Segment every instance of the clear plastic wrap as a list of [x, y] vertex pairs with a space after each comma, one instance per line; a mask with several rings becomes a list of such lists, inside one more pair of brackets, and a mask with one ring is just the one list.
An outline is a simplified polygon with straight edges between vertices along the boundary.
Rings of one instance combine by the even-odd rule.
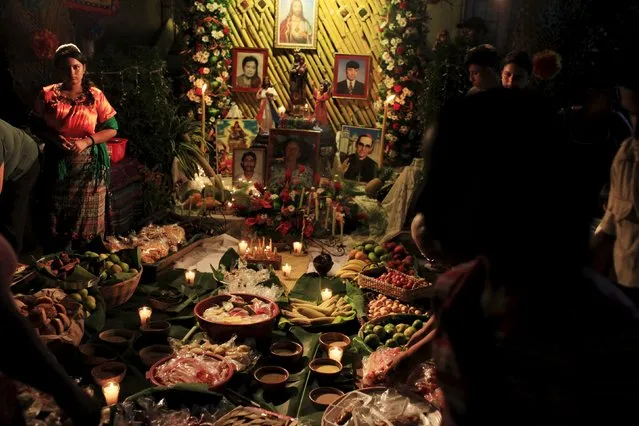
[[133, 425], [148, 426], [212, 426], [220, 418], [233, 409], [233, 405], [229, 401], [224, 398], [217, 405], [197, 406], [193, 406], [189, 408], [183, 406], [178, 409], [169, 409], [164, 398], [156, 403], [154, 399], [150, 397], [146, 397], [140, 399], [135, 402], [127, 402], [116, 405], [113, 426], [129, 426]]
[[363, 378], [362, 380], [365, 386], [374, 386], [382, 383], [385, 381], [388, 370], [393, 360], [402, 352], [402, 348], [391, 348], [383, 347], [378, 349], [369, 357], [364, 360], [363, 371]]
[[228, 341], [221, 344], [212, 343], [207, 337], [197, 338], [186, 344], [176, 339], [169, 339], [169, 343], [177, 354], [181, 354], [216, 355], [221, 356], [233, 363], [237, 371], [243, 371], [255, 365], [261, 355], [249, 345], [245, 344], [236, 344], [236, 336], [234, 336]]
[[413, 370], [413, 371], [408, 378], [408, 385], [412, 387], [417, 392], [425, 397], [425, 399], [439, 409], [442, 409], [444, 405], [444, 396], [442, 390], [438, 386], [435, 367], [432, 363], [423, 363]]
[[267, 269], [261, 269], [257, 271], [246, 267], [246, 263], [241, 261], [237, 269], [231, 272], [224, 271], [224, 279], [225, 289], [220, 290], [220, 294], [241, 293], [251, 294], [263, 297], [272, 300], [276, 300], [284, 294], [284, 288], [278, 285], [273, 285], [269, 286], [261, 284], [271, 279], [270, 271]]

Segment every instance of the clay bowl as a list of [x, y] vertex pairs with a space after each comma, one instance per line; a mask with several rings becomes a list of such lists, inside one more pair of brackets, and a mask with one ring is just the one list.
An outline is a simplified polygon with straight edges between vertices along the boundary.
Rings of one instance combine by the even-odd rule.
[[[149, 370], [146, 374], [146, 378], [155, 386], [161, 387], [165, 387], [167, 385], [156, 375], [156, 371], [158, 367], [170, 360], [176, 356], [175, 354], [168, 356], [163, 358], [157, 361]], [[217, 355], [210, 355], [210, 357], [223, 362], [227, 364], [227, 368], [228, 374], [221, 381], [215, 384], [215, 386], [210, 386], [209, 389], [211, 391], [220, 391], [230, 381], [234, 374], [235, 368], [233, 364], [226, 360], [222, 357]]]
[[99, 335], [99, 339], [104, 343], [108, 344], [121, 350], [125, 349], [128, 347], [135, 337], [136, 333], [133, 331], [125, 329], [112, 329], [103, 331]]
[[276, 361], [284, 363], [293, 363], [298, 361], [302, 356], [303, 351], [303, 347], [299, 344], [293, 341], [289, 340], [282, 340], [272, 344], [270, 347], [270, 353], [273, 359]]
[[337, 377], [341, 372], [343, 367], [341, 363], [337, 361], [333, 360], [329, 358], [317, 358], [308, 364], [310, 368], [320, 379], [332, 379]]
[[324, 350], [328, 350], [328, 347], [332, 344], [340, 345], [344, 351], [351, 344], [351, 339], [347, 336], [341, 333], [335, 332], [327, 332], [321, 334], [319, 340]]
[[234, 296], [238, 296], [243, 298], [248, 303], [255, 298], [270, 304], [272, 314], [270, 318], [258, 322], [247, 324], [231, 324], [223, 322], [209, 321], [203, 317], [204, 312], [210, 307], [214, 305], [220, 305], [231, 298], [231, 295], [218, 295], [207, 298], [198, 303], [194, 309], [194, 313], [197, 319], [199, 325], [208, 335], [212, 340], [221, 340], [226, 341], [235, 333], [239, 339], [246, 338], [269, 339], [276, 319], [280, 312], [279, 308], [275, 302], [266, 298], [255, 295], [240, 293], [235, 293]]
[[320, 387], [312, 390], [309, 394], [309, 398], [312, 402], [316, 409], [320, 410], [324, 410], [332, 403], [339, 398], [344, 395], [344, 392], [338, 389], [330, 387]]
[[99, 386], [103, 386], [109, 382], [121, 383], [127, 372], [127, 368], [124, 363], [116, 361], [108, 361], [95, 367], [91, 370], [91, 374], [94, 380]]
[[264, 389], [271, 389], [281, 387], [285, 385], [289, 377], [289, 374], [287, 370], [283, 368], [275, 366], [265, 366], [257, 369], [254, 373], [254, 377], [260, 384]]
[[159, 339], [166, 339], [169, 335], [171, 324], [167, 321], [151, 321], [139, 327], [142, 336], [156, 340]]
[[152, 345], [144, 348], [139, 351], [139, 356], [143, 364], [148, 368], [149, 368], [154, 364], [161, 359], [173, 354], [173, 348], [168, 345], [161, 345]]
[[84, 363], [88, 365], [98, 365], [104, 363], [108, 361], [114, 361], [117, 357], [117, 352], [109, 346], [89, 343], [90, 344], [84, 344], [79, 346], [79, 350], [84, 356]]

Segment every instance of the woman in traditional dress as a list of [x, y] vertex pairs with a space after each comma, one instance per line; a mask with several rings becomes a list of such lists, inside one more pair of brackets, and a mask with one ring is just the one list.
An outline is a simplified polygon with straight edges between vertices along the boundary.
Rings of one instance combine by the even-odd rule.
[[272, 105], [271, 100], [277, 98], [277, 94], [270, 81], [269, 77], [265, 75], [261, 88], [257, 94], [257, 99], [260, 100], [260, 106], [256, 118], [259, 124], [260, 133], [264, 134], [268, 134], [271, 128], [273, 128], [274, 122], [277, 122], [277, 113], [274, 106]]
[[328, 119], [327, 108], [326, 104], [332, 95], [331, 90], [331, 82], [327, 80], [324, 80], [319, 88], [314, 89], [313, 95], [315, 100], [315, 115], [318, 125], [324, 125], [328, 124]]
[[75, 241], [79, 242], [86, 241], [96, 236], [104, 236], [105, 228], [107, 186], [110, 174], [110, 159], [105, 143], [116, 135], [118, 126], [114, 117], [116, 113], [101, 90], [91, 85], [86, 76], [86, 58], [74, 44], [65, 44], [57, 49], [53, 60], [63, 82], [43, 87], [34, 106], [34, 130], [45, 142], [45, 181], [48, 187], [45, 193], [50, 197], [47, 213], [50, 238], [47, 249], [66, 249]]

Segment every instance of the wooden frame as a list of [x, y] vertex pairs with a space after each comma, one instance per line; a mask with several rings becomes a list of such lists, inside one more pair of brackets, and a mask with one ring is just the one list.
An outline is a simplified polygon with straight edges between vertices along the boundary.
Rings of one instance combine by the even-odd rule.
[[283, 129], [272, 129], [269, 135], [269, 139], [267, 155], [267, 182], [270, 183], [273, 177], [273, 168], [283, 164], [283, 158], [286, 145], [292, 140], [304, 145], [300, 147], [300, 157], [298, 164], [307, 167], [311, 167], [313, 171], [312, 181], [314, 185], [319, 185], [320, 175], [320, 132], [311, 130]]
[[[365, 135], [371, 135], [373, 142], [373, 149], [367, 157], [376, 163], [377, 171], [382, 167], [383, 161], [383, 156], [384, 148], [382, 142], [382, 129], [378, 128], [370, 128], [346, 125], [343, 125], [341, 131], [338, 147], [340, 154], [340, 160], [343, 161], [350, 156], [357, 153], [357, 148], [355, 145], [360, 136]], [[348, 147], [348, 150], [344, 151], [344, 147]], [[366, 182], [369, 180], [362, 180], [362, 182]], [[378, 176], [376, 172], [374, 177]], [[358, 180], [356, 179], [348, 179], [351, 180]], [[341, 157], [345, 154], [344, 158]]]
[[[337, 53], [335, 57], [333, 85], [333, 97], [347, 99], [368, 99], [370, 89], [371, 71], [370, 73], [371, 61], [370, 55], [357, 55], [341, 54]], [[350, 62], [356, 62], [359, 66], [359, 71], [355, 79], [355, 86], [353, 92], [349, 93], [347, 88], [346, 65]]]
[[[232, 48], [232, 66], [231, 81], [232, 91], [237, 92], [248, 92], [257, 93], [260, 89], [265, 76], [267, 76], [268, 66], [268, 50], [259, 48]], [[256, 59], [257, 63], [254, 77], [249, 85], [245, 85], [239, 86], [238, 78], [244, 74], [244, 68], [241, 63], [251, 57]], [[254, 62], [249, 60], [247, 66]]]
[[[248, 152], [252, 152], [256, 155], [255, 176], [251, 182], [255, 183], [264, 184], [266, 181], [266, 150], [262, 148], [237, 148], [233, 150], [232, 182], [234, 186], [240, 186], [247, 183], [243, 177], [243, 170], [241, 166], [241, 160], [243, 155]], [[256, 179], [255, 177], [258, 177], [262, 179]]]
[[[249, 148], [259, 132], [257, 120], [253, 119], [220, 119], [216, 121], [216, 130], [215, 147], [218, 159], [217, 172], [223, 176], [232, 176], [232, 158], [233, 150], [237, 148]], [[239, 127], [238, 131], [234, 130], [236, 125]]]
[[[313, 50], [317, 48], [318, 18], [319, 0], [275, 0], [275, 12], [274, 45], [275, 48], [287, 48], [305, 50]], [[303, 17], [306, 22], [306, 30], [310, 29], [311, 33], [305, 42], [292, 40], [293, 35], [286, 31], [287, 25], [287, 21], [292, 13], [292, 7], [294, 3], [298, 3], [302, 5], [302, 11]]]

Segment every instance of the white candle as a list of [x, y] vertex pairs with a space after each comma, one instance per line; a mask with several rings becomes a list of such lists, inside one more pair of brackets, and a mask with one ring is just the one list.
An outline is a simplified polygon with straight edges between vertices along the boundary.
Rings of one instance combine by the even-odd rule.
[[292, 267], [288, 263], [282, 266], [282, 270], [284, 274], [285, 277], [290, 277], [290, 275], [292, 271]]
[[120, 384], [113, 382], [109, 382], [103, 386], [102, 389], [106, 402], [107, 406], [112, 406], [117, 404], [120, 390]]
[[340, 346], [333, 344], [329, 346], [328, 355], [329, 353], [329, 358], [336, 361], [341, 362], [343, 355], [343, 348]]
[[185, 271], [185, 277], [187, 286], [191, 286], [194, 284], [195, 280], [195, 276], [196, 274], [194, 270], [189, 270]]
[[293, 251], [294, 255], [301, 255], [302, 253], [302, 242], [293, 242]]
[[326, 288], [321, 291], [322, 302], [323, 301], [325, 301], [331, 298], [332, 296], [332, 290], [328, 288]]
[[248, 248], [248, 244], [245, 240], [241, 240], [238, 246], [239, 248], [239, 254], [242, 256], [246, 254]]
[[141, 325], [145, 325], [150, 319], [152, 314], [152, 309], [147, 306], [143, 306], [138, 309], [138, 311], [140, 319], [140, 323]]

